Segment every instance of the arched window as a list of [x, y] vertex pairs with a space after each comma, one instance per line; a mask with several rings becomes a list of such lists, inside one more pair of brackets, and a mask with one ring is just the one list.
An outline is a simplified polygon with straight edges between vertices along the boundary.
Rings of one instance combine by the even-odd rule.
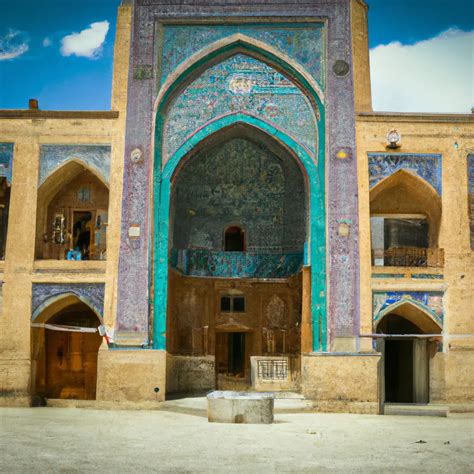
[[241, 252], [245, 252], [245, 232], [241, 227], [237, 226], [232, 226], [225, 229], [224, 248], [225, 251]]

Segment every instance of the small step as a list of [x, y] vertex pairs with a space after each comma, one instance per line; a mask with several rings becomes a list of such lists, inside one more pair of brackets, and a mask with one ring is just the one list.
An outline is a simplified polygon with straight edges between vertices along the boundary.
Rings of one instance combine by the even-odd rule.
[[385, 415], [402, 416], [426, 416], [447, 417], [449, 413], [449, 407], [447, 406], [432, 404], [391, 404], [385, 403], [383, 411]]

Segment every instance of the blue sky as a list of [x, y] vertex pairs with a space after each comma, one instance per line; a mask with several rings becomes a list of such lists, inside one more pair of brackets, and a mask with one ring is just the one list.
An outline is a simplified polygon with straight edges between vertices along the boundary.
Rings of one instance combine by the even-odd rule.
[[[42, 109], [57, 110], [109, 110], [116, 14], [120, 0], [0, 0], [0, 108], [27, 108], [28, 98], [38, 98]], [[473, 99], [474, 2], [470, 0], [369, 0], [369, 30], [374, 108], [378, 110], [410, 111], [469, 112]], [[445, 84], [453, 85], [446, 90]]]

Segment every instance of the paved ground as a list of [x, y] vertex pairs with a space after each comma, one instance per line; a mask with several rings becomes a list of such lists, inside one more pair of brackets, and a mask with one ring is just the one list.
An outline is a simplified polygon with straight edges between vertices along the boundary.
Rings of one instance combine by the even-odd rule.
[[474, 415], [453, 415], [447, 418], [302, 413], [298, 414], [277, 414], [274, 425], [233, 425], [208, 423], [203, 410], [197, 407], [176, 404], [159, 411], [115, 411], [69, 408], [0, 409], [0, 472], [165, 472], [257, 472], [261, 473], [282, 472], [319, 472], [334, 469], [341, 472], [474, 472]]

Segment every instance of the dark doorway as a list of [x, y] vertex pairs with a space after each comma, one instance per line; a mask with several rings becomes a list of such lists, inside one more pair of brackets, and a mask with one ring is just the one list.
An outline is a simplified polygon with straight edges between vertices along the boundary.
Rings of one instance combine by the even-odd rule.
[[430, 346], [426, 339], [415, 336], [422, 333], [420, 328], [402, 316], [395, 314], [388, 314], [381, 322], [378, 327], [378, 332], [396, 337], [385, 339], [383, 352], [384, 356], [384, 389], [385, 395], [384, 402], [391, 403], [429, 403], [429, 354]]
[[228, 345], [229, 349], [228, 354], [228, 373], [237, 377], [244, 377], [245, 373], [245, 333], [234, 333], [228, 333]]
[[222, 374], [226, 376], [238, 378], [245, 378], [245, 363], [246, 341], [245, 333], [241, 332], [220, 332], [216, 334], [216, 370], [217, 374]]
[[385, 386], [386, 402], [403, 403], [413, 403], [413, 340], [387, 340], [385, 344]]
[[225, 234], [225, 251], [241, 252], [245, 251], [245, 235], [244, 230], [237, 226], [233, 226], [226, 229]]
[[93, 229], [92, 216], [92, 212], [74, 211], [73, 214], [73, 245], [75, 249], [81, 252], [82, 258], [84, 260], [90, 259], [91, 253], [92, 233]]

